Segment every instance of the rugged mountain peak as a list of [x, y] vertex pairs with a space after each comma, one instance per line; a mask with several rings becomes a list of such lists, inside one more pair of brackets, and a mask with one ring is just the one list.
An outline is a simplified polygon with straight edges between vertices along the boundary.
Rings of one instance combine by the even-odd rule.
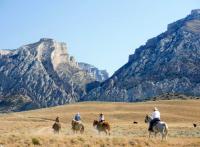
[[29, 53], [33, 55], [34, 56], [36, 56], [37, 60], [43, 63], [47, 62], [51, 62], [52, 65], [55, 70], [61, 65], [63, 64], [67, 64], [70, 66], [72, 66], [78, 68], [78, 65], [74, 57], [70, 57], [70, 56], [67, 49], [67, 44], [63, 42], [59, 42], [53, 39], [49, 38], [41, 38], [38, 42], [31, 44], [25, 45], [21, 47], [16, 51], [18, 52], [25, 53]]
[[200, 9], [194, 9], [196, 10], [192, 10], [191, 13], [192, 14], [190, 14], [186, 17], [183, 19], [177, 21], [168, 25], [168, 33], [176, 31], [179, 29], [181, 29], [185, 31], [196, 33], [199, 33], [200, 31]]
[[148, 40], [146, 44], [141, 46], [135, 50], [135, 53], [129, 56], [129, 61], [123, 66], [115, 72], [113, 76], [101, 84], [96, 88], [90, 91], [88, 95], [84, 97], [84, 100], [88, 100], [119, 101], [141, 101], [145, 99], [150, 99], [155, 96], [161, 95], [167, 93], [178, 93], [195, 96], [200, 96], [200, 37], [200, 10], [198, 9], [192, 11], [191, 14], [182, 19], [168, 25], [167, 31], [153, 38]]
[[14, 51], [6, 49], [2, 49], [1, 51], [0, 49], [0, 55], [6, 55], [12, 53]]
[[199, 17], [200, 15], [200, 9], [195, 9], [191, 11], [191, 15], [194, 16], [195, 16]]
[[41, 37], [40, 42], [49, 42], [56, 41], [54, 39], [50, 38], [42, 38]]
[[100, 70], [94, 66], [86, 63], [80, 62], [79, 61], [78, 65], [80, 68], [84, 70], [89, 74], [95, 79], [96, 79], [96, 81], [102, 82], [108, 79], [109, 77], [109, 75], [107, 71], [105, 70]]
[[[86, 94], [86, 85], [91, 82], [95, 81], [95, 78], [90, 75], [86, 70], [80, 69], [74, 57], [69, 55], [66, 44], [62, 42], [58, 42], [55, 40], [47, 38], [41, 38], [38, 42], [22, 46], [15, 50], [0, 50], [0, 109], [5, 106], [5, 109], [13, 111], [45, 107], [54, 106], [78, 101], [82, 95]], [[13, 107], [17, 101], [21, 102], [18, 107]], [[10, 104], [7, 107], [6, 104]]]

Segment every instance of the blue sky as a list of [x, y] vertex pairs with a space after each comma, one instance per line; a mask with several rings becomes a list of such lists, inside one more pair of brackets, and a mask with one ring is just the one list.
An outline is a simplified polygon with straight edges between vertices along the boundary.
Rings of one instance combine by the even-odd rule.
[[67, 42], [69, 53], [75, 57], [77, 61], [85, 62], [92, 64], [101, 69], [106, 69], [111, 74], [127, 62], [129, 54], [133, 54], [135, 49], [146, 42], [149, 39], [158, 35], [166, 30], [168, 24], [184, 17], [189, 14], [192, 9], [200, 8], [200, 0], [0, 0], [0, 49], [8, 49], [17, 48], [22, 45], [38, 41], [41, 38], [52, 38], [58, 41]]

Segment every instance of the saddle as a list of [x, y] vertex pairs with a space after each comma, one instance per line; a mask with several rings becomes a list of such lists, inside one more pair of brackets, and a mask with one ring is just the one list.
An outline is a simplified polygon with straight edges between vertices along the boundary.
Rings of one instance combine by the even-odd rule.
[[150, 123], [149, 130], [150, 131], [154, 132], [153, 131], [153, 127], [157, 125], [159, 121], [160, 123], [160, 120], [154, 120]]
[[73, 119], [72, 121], [72, 125], [78, 125], [83, 123], [81, 121], [77, 121]]
[[153, 124], [152, 126], [156, 126], [160, 121], [161, 120], [156, 120]]
[[74, 130], [82, 124], [82, 122], [81, 121], [77, 121], [73, 119], [72, 122], [72, 129]]

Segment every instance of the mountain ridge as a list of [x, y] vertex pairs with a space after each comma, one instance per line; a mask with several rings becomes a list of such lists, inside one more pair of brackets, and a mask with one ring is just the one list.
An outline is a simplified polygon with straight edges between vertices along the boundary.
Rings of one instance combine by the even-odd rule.
[[[0, 104], [1, 108], [5, 108], [5, 111], [18, 111], [30, 109], [35, 108], [39, 108], [60, 105], [67, 103], [71, 103], [75, 102], [79, 100], [81, 96], [86, 94], [85, 86], [89, 83], [98, 80], [91, 76], [87, 71], [80, 68], [74, 57], [69, 55], [67, 49], [67, 45], [62, 42], [58, 42], [52, 39], [46, 38], [41, 38], [38, 42], [24, 45], [14, 50], [0, 50]], [[17, 101], [21, 104], [15, 107]], [[8, 107], [5, 107], [7, 103]]]
[[115, 72], [111, 77], [96, 88], [89, 92], [89, 94], [84, 97], [84, 100], [116, 101], [141, 101], [145, 99], [150, 97], [154, 97], [166, 93], [180, 93], [188, 95], [199, 96], [200, 94], [200, 84], [199, 77], [200, 69], [199, 67], [200, 61], [199, 57], [200, 53], [200, 36], [199, 32], [200, 26], [200, 10], [199, 9], [195, 10], [192, 10], [191, 14], [185, 18], [177, 21], [168, 25], [167, 31], [153, 38], [148, 40], [145, 45], [143, 45], [136, 49], [134, 54], [129, 55], [129, 59], [127, 63]]

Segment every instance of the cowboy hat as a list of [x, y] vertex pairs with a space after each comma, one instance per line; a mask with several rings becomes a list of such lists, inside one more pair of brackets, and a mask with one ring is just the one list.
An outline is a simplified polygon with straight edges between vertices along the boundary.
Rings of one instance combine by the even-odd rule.
[[154, 109], [154, 111], [158, 111], [157, 107], [154, 107], [153, 111]]

